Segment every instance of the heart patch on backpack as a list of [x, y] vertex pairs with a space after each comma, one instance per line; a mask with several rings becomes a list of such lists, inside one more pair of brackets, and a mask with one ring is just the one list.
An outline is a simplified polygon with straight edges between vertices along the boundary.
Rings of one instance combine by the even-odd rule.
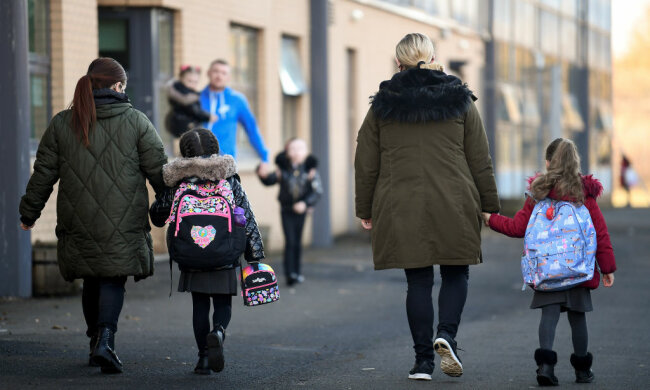
[[209, 225], [204, 227], [200, 226], [193, 226], [191, 230], [191, 236], [196, 244], [203, 248], [207, 247], [214, 239], [216, 234], [216, 229], [211, 225]]

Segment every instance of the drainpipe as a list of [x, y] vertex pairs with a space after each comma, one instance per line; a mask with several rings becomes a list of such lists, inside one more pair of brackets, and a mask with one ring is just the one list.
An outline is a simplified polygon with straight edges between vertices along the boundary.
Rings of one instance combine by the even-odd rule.
[[29, 148], [30, 126], [29, 74], [28, 65], [27, 2], [22, 0], [8, 0], [0, 2], [0, 52], [5, 54], [0, 59], [0, 118], [2, 118], [0, 152], [0, 208], [2, 212], [0, 216], [0, 296], [12, 296], [27, 297], [31, 296], [31, 233], [20, 230], [18, 208], [20, 201], [20, 195], [24, 192], [30, 173], [30, 153]]
[[322, 0], [310, 0], [310, 24], [311, 28], [310, 41], [311, 118], [311, 137], [313, 154], [319, 158], [319, 172], [322, 180], [324, 192], [313, 213], [313, 232], [312, 245], [316, 247], [327, 247], [332, 245], [331, 215], [330, 210], [329, 128], [328, 117], [329, 113], [328, 96], [328, 1]]

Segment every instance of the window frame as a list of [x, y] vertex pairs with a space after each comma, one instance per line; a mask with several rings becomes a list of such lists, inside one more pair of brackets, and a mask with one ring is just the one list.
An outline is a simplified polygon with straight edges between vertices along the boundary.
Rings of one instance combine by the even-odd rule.
[[[40, 0], [44, 9], [45, 15], [45, 55], [34, 52], [32, 52], [28, 44], [28, 67], [30, 94], [30, 153], [33, 157], [36, 153], [41, 137], [50, 121], [52, 116], [52, 108], [51, 99], [52, 95], [51, 82], [51, 39], [50, 2], [47, 0]], [[41, 76], [45, 76], [46, 84], [46, 93], [43, 97], [46, 118], [45, 123], [45, 128], [39, 130], [35, 128], [35, 124], [33, 118], [34, 112], [32, 102], [33, 97], [32, 92], [33, 85], [31, 80], [33, 75]], [[27, 1], [26, 8], [35, 2], [39, 0]], [[30, 31], [29, 24], [29, 15], [28, 18], [28, 35]]]

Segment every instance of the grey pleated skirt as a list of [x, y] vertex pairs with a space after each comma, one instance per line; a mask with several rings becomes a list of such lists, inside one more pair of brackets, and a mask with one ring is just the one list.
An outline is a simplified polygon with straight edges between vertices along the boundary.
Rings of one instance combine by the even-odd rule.
[[548, 292], [535, 291], [533, 297], [530, 307], [532, 310], [553, 304], [560, 304], [562, 312], [569, 310], [579, 312], [589, 312], [593, 310], [590, 292], [590, 289], [583, 287], [576, 287], [568, 290]]
[[181, 271], [178, 288], [178, 292], [195, 292], [209, 294], [225, 294], [235, 296], [237, 292], [238, 279], [237, 278], [236, 269], [230, 269], [226, 270], [197, 272], [189, 272]]

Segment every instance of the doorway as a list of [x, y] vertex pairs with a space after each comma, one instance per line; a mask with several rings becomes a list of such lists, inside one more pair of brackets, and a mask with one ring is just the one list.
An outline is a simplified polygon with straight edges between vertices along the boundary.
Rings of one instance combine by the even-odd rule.
[[173, 13], [167, 9], [157, 8], [98, 7], [99, 55], [113, 58], [122, 64], [128, 75], [127, 93], [134, 107], [146, 114], [158, 131], [169, 154], [171, 150], [172, 138], [164, 128], [164, 118], [169, 108], [165, 91], [165, 84], [174, 76], [173, 51]]

